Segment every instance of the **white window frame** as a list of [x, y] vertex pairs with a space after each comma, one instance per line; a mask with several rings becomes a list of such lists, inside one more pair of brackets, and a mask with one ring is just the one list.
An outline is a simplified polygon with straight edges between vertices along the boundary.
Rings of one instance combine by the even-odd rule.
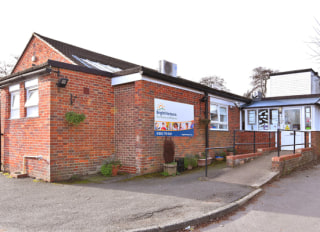
[[[9, 87], [9, 91], [11, 96], [10, 107], [10, 119], [19, 119], [20, 117], [20, 85], [18, 84], [10, 86]], [[16, 106], [14, 108], [14, 98], [17, 98]], [[17, 97], [18, 95], [18, 99]]]
[[[25, 82], [26, 96], [26, 101], [25, 105], [26, 111], [26, 117], [38, 117], [39, 115], [39, 94], [38, 83], [38, 79], [34, 79]], [[34, 92], [33, 98], [31, 98], [31, 93]]]
[[[215, 103], [211, 103], [210, 106], [210, 130], [221, 131], [228, 131], [228, 113], [229, 109], [228, 105], [226, 105]], [[218, 120], [216, 121], [211, 120], [211, 110], [213, 105], [217, 106], [217, 108]], [[226, 108], [226, 115], [227, 121], [225, 122], [221, 122], [220, 113], [220, 108], [223, 108], [221, 107]], [[212, 129], [211, 124], [217, 124], [218, 126], [218, 128], [213, 128]], [[224, 125], [227, 127], [223, 129], [220, 129], [220, 125]]]
[[[279, 117], [279, 109], [277, 108], [258, 108], [254, 109], [247, 109], [246, 112], [246, 117], [247, 119], [246, 124], [245, 126], [246, 130], [257, 131], [275, 131], [278, 129], [272, 129], [272, 125], [276, 125], [276, 127], [278, 127], [280, 118]], [[268, 119], [267, 129], [265, 130], [260, 128], [259, 125], [259, 111], [261, 110], [268, 110], [268, 115], [267, 119]], [[277, 110], [278, 114], [277, 124], [271, 124], [271, 118], [270, 118], [272, 109], [273, 110]], [[248, 122], [250, 121], [249, 114], [250, 110], [252, 113], [254, 110], [255, 114], [255, 122], [251, 124]]]

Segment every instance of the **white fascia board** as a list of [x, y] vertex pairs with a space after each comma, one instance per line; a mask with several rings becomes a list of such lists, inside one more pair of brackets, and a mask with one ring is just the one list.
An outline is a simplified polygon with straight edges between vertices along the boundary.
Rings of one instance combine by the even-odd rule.
[[142, 80], [142, 75], [139, 73], [133, 73], [135, 74], [131, 74], [117, 77], [113, 77], [111, 80], [111, 85], [113, 86], [123, 84], [134, 82], [140, 80]]
[[142, 80], [158, 84], [175, 88], [199, 94], [203, 94], [203, 92], [195, 90], [190, 88], [177, 85], [173, 84], [163, 81], [151, 78], [147, 76], [143, 75], [142, 75], [139, 73], [133, 73], [135, 74], [131, 74], [112, 78], [111, 81], [112, 86], [129, 83], [137, 81]]
[[211, 104], [212, 103], [216, 103], [224, 105], [234, 106], [236, 105], [233, 103], [238, 102], [241, 104], [244, 104], [244, 102], [241, 102], [236, 100], [224, 98], [217, 96], [209, 94]]
[[[144, 75], [141, 77], [143, 77], [142, 80], [143, 80], [154, 83], [163, 85], [171, 87], [178, 89], [187, 91], [199, 94], [204, 94], [204, 92], [202, 91], [198, 91], [191, 88], [181, 86], [174, 84], [173, 84], [163, 81], [151, 78]], [[171, 77], [174, 78], [176, 77]]]

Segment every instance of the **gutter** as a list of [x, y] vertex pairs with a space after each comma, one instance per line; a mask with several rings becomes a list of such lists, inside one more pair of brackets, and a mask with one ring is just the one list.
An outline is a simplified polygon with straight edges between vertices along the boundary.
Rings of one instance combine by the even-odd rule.
[[51, 73], [51, 68], [45, 67], [42, 68], [38, 70], [33, 71], [26, 73], [20, 74], [12, 77], [8, 76], [9, 77], [3, 80], [0, 80], [0, 89], [12, 84], [15, 82], [19, 82], [23, 80], [31, 78], [36, 76], [40, 76], [42, 75]]

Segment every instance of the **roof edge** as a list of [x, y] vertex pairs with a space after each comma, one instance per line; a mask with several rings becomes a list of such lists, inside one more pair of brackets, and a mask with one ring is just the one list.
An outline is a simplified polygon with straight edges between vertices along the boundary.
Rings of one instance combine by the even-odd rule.
[[42, 37], [41, 35], [35, 32], [34, 31], [33, 36], [34, 36], [38, 38], [40, 40], [45, 43], [51, 48], [62, 56], [73, 64], [76, 65], [76, 63], [60, 51], [57, 49], [47, 41], [43, 38]]
[[71, 64], [66, 63], [53, 60], [50, 60], [49, 58], [48, 63], [49, 65], [57, 68], [61, 68], [70, 70], [75, 71], [83, 72], [85, 73], [92, 74], [109, 77], [111, 78], [113, 75], [114, 74], [106, 71], [105, 71], [94, 69], [89, 68], [82, 66]]
[[206, 92], [210, 94], [219, 96], [239, 101], [247, 103], [251, 102], [252, 100], [248, 98], [238, 95], [224, 91], [211, 88], [202, 84], [185, 79], [178, 77], [174, 77], [164, 74], [161, 73], [153, 69], [147, 68], [143, 66], [141, 66], [142, 75], [143, 74], [145, 74], [158, 79], [172, 83], [180, 85], [201, 91]]
[[292, 99], [303, 98], [310, 98], [319, 97], [320, 99], [320, 94], [309, 94], [307, 95], [296, 95], [286, 96], [272, 97], [262, 98], [261, 101], [276, 100]]
[[306, 72], [312, 72], [314, 74], [319, 77], [318, 72], [316, 72], [311, 68], [307, 69], [294, 70], [281, 72], [271, 73], [270, 76], [286, 75], [289, 74], [301, 73]]
[[52, 67], [66, 69], [74, 71], [84, 72], [85, 73], [92, 74], [109, 77], [111, 78], [113, 74], [109, 72], [98, 70], [76, 65], [65, 63], [49, 59], [47, 62], [41, 64], [36, 66], [31, 67], [27, 69], [11, 74], [4, 77], [0, 78], [0, 82], [6, 81], [20, 75], [24, 75], [41, 69], [45, 67]]

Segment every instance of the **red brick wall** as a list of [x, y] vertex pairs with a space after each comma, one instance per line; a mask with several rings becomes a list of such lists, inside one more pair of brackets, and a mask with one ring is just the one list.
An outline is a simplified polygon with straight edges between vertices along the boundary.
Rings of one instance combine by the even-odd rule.
[[135, 134], [137, 118], [136, 120], [135, 98], [134, 100], [135, 84], [133, 83], [127, 84], [114, 87], [115, 101], [115, 142], [116, 152], [123, 165], [121, 170], [132, 173], [136, 173], [136, 138]]
[[[313, 149], [315, 156], [316, 154], [319, 158], [320, 156], [320, 131], [312, 131], [311, 134], [311, 145], [314, 150]], [[308, 139], [307, 141], [309, 141]]]
[[[2, 109], [1, 107], [3, 137], [2, 160], [5, 170], [10, 172], [23, 171], [23, 156], [30, 155], [34, 156], [42, 155], [43, 159], [26, 158], [26, 169], [29, 176], [35, 177], [49, 181], [55, 181], [68, 179], [74, 175], [83, 175], [97, 171], [105, 159], [114, 153], [114, 96], [110, 78], [65, 70], [60, 68], [61, 77], [67, 77], [69, 81], [66, 88], [58, 88], [56, 85], [58, 78], [55, 74], [44, 76], [39, 78], [39, 117], [33, 118], [26, 118], [24, 109], [25, 99], [24, 82], [21, 82], [20, 87], [21, 102], [20, 103], [20, 119], [9, 119], [10, 115], [10, 95], [7, 88], [1, 91]], [[65, 120], [64, 116], [67, 111], [72, 111], [85, 114], [87, 118], [79, 126], [70, 126]], [[73, 105], [70, 105], [70, 93], [77, 97], [74, 101]], [[89, 94], [84, 94], [84, 87], [89, 89]]]
[[[140, 173], [147, 173], [161, 170], [163, 161], [163, 147], [164, 137], [158, 137], [154, 136], [154, 98], [156, 98], [194, 105], [194, 119], [195, 123], [194, 132], [194, 137], [172, 137], [175, 144], [175, 148], [176, 156], [184, 156], [187, 154], [196, 154], [203, 151], [205, 146], [204, 129], [200, 129], [199, 125], [200, 113], [200, 100], [203, 96], [203, 95], [158, 84], [145, 81], [139, 81], [135, 83], [135, 104], [137, 112], [136, 123], [136, 130], [137, 146], [136, 150], [137, 162], [137, 171]], [[201, 111], [205, 109], [204, 103], [201, 103]]]
[[[30, 42], [27, 46], [25, 51], [20, 59], [18, 63], [13, 71], [13, 73], [15, 73], [26, 69], [32, 67], [33, 64], [38, 65], [47, 62], [48, 59], [59, 61], [67, 63], [71, 63], [70, 61], [63, 57], [63, 56], [50, 46], [34, 35]], [[32, 56], [36, 56], [36, 61], [32, 63]]]
[[[59, 88], [55, 85], [58, 79], [56, 75], [52, 78], [50, 89], [51, 102], [50, 135], [51, 173], [51, 180], [55, 181], [67, 179], [75, 175], [84, 175], [89, 173], [98, 171], [104, 160], [115, 152], [114, 139], [114, 94], [111, 85], [111, 79], [107, 77], [92, 75], [68, 70], [60, 69], [61, 77], [65, 77], [70, 80], [65, 88]], [[73, 111], [79, 113], [84, 113], [86, 117], [85, 121], [76, 126], [71, 126], [65, 121], [64, 116], [67, 111]], [[77, 97], [74, 101], [73, 105], [70, 105], [70, 94]], [[89, 94], [85, 94], [84, 88], [89, 88]]]
[[1, 90], [1, 133], [3, 133], [2, 140], [2, 144], [1, 159], [4, 170], [10, 172], [23, 171], [23, 156], [35, 156], [42, 155], [43, 159], [26, 158], [26, 163], [25, 167], [28, 174], [45, 180], [50, 180], [49, 174], [50, 170], [49, 162], [50, 156], [50, 149], [49, 145], [50, 137], [50, 106], [48, 90], [50, 84], [49, 77], [47, 76], [39, 79], [39, 117], [30, 118], [26, 118], [26, 112], [24, 107], [26, 95], [24, 87], [24, 82], [20, 82], [20, 119], [10, 119], [10, 94], [7, 88]]
[[[236, 143], [253, 143], [254, 141], [254, 136], [255, 138], [256, 147], [255, 145], [255, 151], [253, 150], [254, 146], [250, 144], [251, 145], [238, 145], [236, 146], [237, 154], [241, 154], [250, 153], [256, 152], [258, 148], [268, 148], [269, 146], [269, 136], [269, 132], [255, 131], [256, 132], [250, 131], [240, 131], [236, 132]], [[270, 137], [271, 147], [275, 147], [275, 144], [276, 132], [270, 132]], [[257, 144], [259, 143], [267, 143], [265, 144]]]
[[[116, 123], [116, 147], [117, 155], [121, 160], [123, 164], [123, 170], [139, 173], [146, 173], [158, 171], [162, 169], [163, 157], [163, 147], [164, 137], [158, 137], [154, 136], [154, 98], [158, 98], [166, 100], [179, 102], [194, 105], [194, 118], [195, 122], [194, 133], [194, 137], [173, 137], [176, 148], [176, 156], [184, 156], [188, 154], [199, 154], [199, 152], [204, 152], [205, 146], [205, 126], [199, 123], [200, 118], [204, 118], [205, 103], [200, 101], [204, 94], [193, 93], [188, 91], [162, 85], [145, 81], [139, 81], [134, 83], [117, 86], [115, 87]], [[210, 142], [210, 146], [224, 146], [232, 144], [231, 132], [213, 131], [209, 131]], [[229, 130], [239, 129], [239, 109], [235, 107], [229, 107]]]

